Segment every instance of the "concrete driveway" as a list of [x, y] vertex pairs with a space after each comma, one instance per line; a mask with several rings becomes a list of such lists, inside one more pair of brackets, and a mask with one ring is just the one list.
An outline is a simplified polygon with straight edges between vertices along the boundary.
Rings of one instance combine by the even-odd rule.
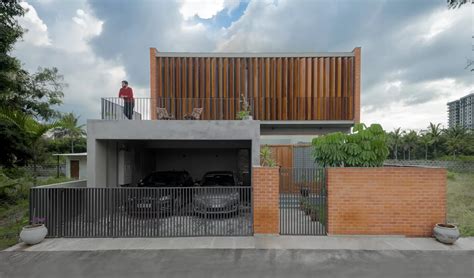
[[0, 277], [10, 278], [19, 277], [146, 277], [227, 277], [273, 277], [388, 277], [474, 277], [474, 251], [451, 251], [411, 251], [391, 250], [387, 251], [367, 250], [328, 250], [234, 249], [200, 249], [184, 250], [120, 250], [98, 251], [70, 251], [0, 252]]

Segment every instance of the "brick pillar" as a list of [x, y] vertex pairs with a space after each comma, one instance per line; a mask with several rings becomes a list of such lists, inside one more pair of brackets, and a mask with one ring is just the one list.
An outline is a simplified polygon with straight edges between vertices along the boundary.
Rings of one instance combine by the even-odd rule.
[[253, 191], [253, 202], [254, 234], [279, 234], [279, 168], [275, 167], [258, 167], [253, 167], [252, 177]]

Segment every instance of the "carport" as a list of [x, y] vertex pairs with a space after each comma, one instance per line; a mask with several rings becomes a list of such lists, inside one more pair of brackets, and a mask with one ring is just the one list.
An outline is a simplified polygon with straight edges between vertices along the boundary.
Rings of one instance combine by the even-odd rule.
[[259, 165], [259, 144], [260, 130], [258, 121], [129, 121], [117, 121], [89, 120], [87, 125], [88, 129], [88, 187], [115, 187], [135, 184], [146, 175], [154, 171], [181, 170], [187, 170], [194, 180], [200, 180], [203, 174], [208, 171], [233, 171], [244, 185], [251, 185], [251, 167]]

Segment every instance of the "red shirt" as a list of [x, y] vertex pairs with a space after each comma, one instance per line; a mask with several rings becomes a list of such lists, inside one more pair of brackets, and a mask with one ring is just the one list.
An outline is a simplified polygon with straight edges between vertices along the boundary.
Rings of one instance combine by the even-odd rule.
[[124, 101], [128, 102], [132, 102], [133, 100], [133, 91], [131, 87], [122, 87], [119, 92], [119, 97], [124, 98]]

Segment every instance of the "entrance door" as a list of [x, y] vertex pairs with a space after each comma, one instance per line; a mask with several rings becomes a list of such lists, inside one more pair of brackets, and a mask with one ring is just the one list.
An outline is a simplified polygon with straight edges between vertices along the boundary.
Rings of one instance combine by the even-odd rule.
[[71, 160], [70, 163], [70, 174], [71, 178], [78, 179], [79, 179], [79, 160]]
[[327, 217], [326, 189], [325, 170], [322, 168], [280, 168], [280, 234], [285, 235], [326, 235]]

